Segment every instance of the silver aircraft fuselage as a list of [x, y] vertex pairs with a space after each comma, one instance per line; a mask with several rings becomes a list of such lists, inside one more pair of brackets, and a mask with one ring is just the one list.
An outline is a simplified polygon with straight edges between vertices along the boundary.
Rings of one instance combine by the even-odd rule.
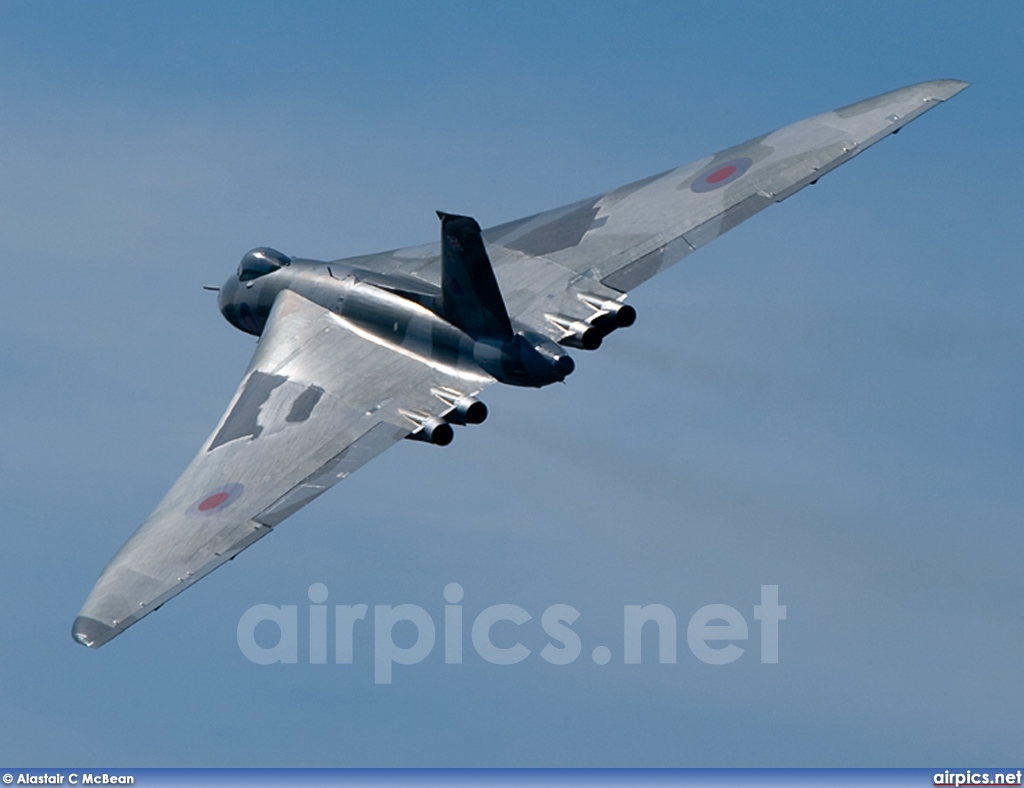
[[[246, 255], [239, 269], [219, 290], [219, 310], [230, 323], [245, 333], [261, 336], [274, 302], [281, 291], [287, 289], [328, 310], [382, 344], [437, 365], [464, 371], [482, 371], [502, 382], [518, 386], [539, 387], [564, 380], [575, 369], [575, 363], [560, 345], [544, 336], [519, 326], [511, 339], [474, 338], [439, 315], [440, 289], [413, 277], [386, 275], [341, 264], [304, 259], [291, 259], [272, 249], [257, 249]], [[269, 256], [283, 264], [267, 273], [246, 272], [246, 263], [254, 254]]]

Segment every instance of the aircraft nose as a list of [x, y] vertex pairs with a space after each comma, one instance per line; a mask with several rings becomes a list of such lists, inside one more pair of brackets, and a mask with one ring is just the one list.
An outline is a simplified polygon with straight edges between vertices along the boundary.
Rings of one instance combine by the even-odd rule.
[[237, 287], [237, 278], [233, 276], [226, 280], [219, 290], [218, 297], [218, 307], [222, 314], [226, 315], [225, 310], [232, 301]]

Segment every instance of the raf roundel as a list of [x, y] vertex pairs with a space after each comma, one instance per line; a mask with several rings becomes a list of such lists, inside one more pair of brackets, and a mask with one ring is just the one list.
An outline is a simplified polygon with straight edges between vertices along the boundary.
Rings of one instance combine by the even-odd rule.
[[691, 190], [698, 193], [709, 192], [724, 187], [741, 177], [750, 167], [753, 163], [751, 159], [746, 157], [742, 157], [716, 163], [696, 177], [691, 186]]
[[186, 510], [186, 514], [190, 516], [206, 516], [222, 511], [235, 502], [243, 494], [244, 486], [239, 483], [229, 483], [206, 493]]

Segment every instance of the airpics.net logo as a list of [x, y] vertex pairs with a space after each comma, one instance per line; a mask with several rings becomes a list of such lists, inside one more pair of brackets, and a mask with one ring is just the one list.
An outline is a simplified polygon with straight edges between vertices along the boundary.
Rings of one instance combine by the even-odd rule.
[[[392, 684], [395, 666], [413, 666], [426, 660], [441, 637], [446, 665], [462, 665], [465, 658], [477, 658], [494, 665], [512, 665], [532, 657], [533, 651], [507, 632], [519, 632], [535, 618], [529, 611], [515, 604], [495, 604], [481, 609], [469, 622], [463, 606], [464, 588], [454, 581], [445, 586], [441, 630], [426, 608], [412, 604], [371, 606], [364, 604], [335, 604], [329, 617], [328, 588], [321, 582], [308, 586], [309, 604], [300, 644], [300, 606], [260, 604], [247, 608], [237, 623], [237, 643], [243, 655], [255, 665], [298, 664], [301, 650], [308, 664], [327, 664], [329, 656], [336, 665], [353, 664], [356, 638], [373, 638], [374, 683]], [[709, 665], [726, 665], [741, 659], [751, 646], [750, 625], [741, 610], [726, 604], [707, 604], [692, 614], [685, 626], [686, 643], [693, 657]], [[677, 663], [677, 616], [670, 607], [660, 604], [624, 604], [621, 636], [613, 638], [622, 644], [621, 662], [628, 665], [644, 663], [643, 632], [655, 630], [657, 663]], [[540, 659], [554, 666], [574, 664], [584, 652], [583, 642], [572, 626], [581, 616], [580, 611], [568, 604], [552, 604], [543, 611], [538, 622], [548, 642], [537, 651]], [[774, 664], [779, 662], [779, 623], [787, 618], [786, 606], [779, 604], [778, 585], [761, 585], [759, 602], [753, 605], [752, 616], [759, 626], [760, 663]], [[612, 661], [613, 651], [606, 645], [593, 646], [589, 655], [595, 664], [605, 665]], [[396, 630], [415, 630], [415, 638], [396, 637]], [[475, 656], [463, 654], [467, 631]], [[333, 649], [329, 649], [329, 618], [333, 618]], [[502, 632], [499, 646], [492, 636], [500, 623]], [[649, 654], [646, 661], [653, 662], [656, 655]]]

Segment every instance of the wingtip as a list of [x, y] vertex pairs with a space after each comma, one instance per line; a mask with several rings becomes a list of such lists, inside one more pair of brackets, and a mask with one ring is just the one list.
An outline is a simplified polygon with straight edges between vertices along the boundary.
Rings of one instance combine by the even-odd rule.
[[971, 86], [970, 82], [954, 79], [946, 79], [942, 80], [937, 80], [933, 82], [935, 98], [942, 100], [948, 100], [962, 91]]
[[116, 636], [120, 631], [91, 617], [79, 616], [74, 621], [71, 634], [75, 642], [92, 649], [97, 649]]

